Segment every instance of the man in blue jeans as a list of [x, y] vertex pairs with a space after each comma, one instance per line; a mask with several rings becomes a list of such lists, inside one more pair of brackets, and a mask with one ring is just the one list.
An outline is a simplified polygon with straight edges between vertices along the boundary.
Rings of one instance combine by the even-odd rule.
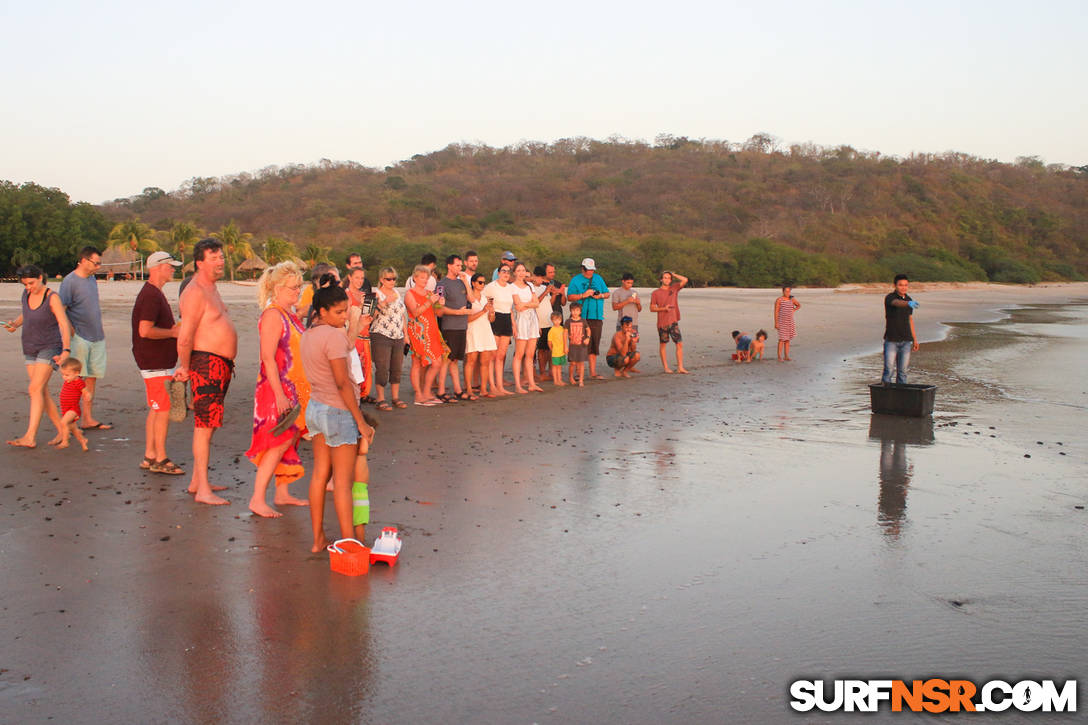
[[895, 383], [906, 384], [911, 352], [919, 350], [912, 313], [920, 305], [908, 295], [909, 280], [906, 274], [897, 274], [894, 280], [895, 289], [885, 297], [884, 304], [885, 308], [886, 326], [884, 337], [884, 363], [882, 381], [886, 384], [892, 383], [892, 371], [895, 370]]

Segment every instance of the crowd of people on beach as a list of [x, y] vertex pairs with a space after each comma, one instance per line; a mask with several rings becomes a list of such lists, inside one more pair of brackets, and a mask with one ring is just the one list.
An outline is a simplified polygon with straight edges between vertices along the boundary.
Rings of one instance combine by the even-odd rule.
[[[254, 395], [251, 444], [245, 455], [257, 467], [249, 508], [259, 517], [279, 517], [281, 506], [310, 505], [315, 553], [326, 545], [323, 516], [326, 492], [331, 490], [341, 536], [361, 538], [369, 519], [368, 452], [379, 420], [363, 411], [371, 405], [379, 414], [408, 407], [400, 391], [404, 360], [408, 357], [414, 406], [431, 407], [543, 391], [540, 382], [579, 386], [605, 378], [597, 364], [602, 351], [616, 379], [639, 373], [639, 316], [644, 307], [631, 274], [623, 274], [620, 286], [610, 291], [592, 258], [582, 259], [579, 274], [565, 284], [557, 280], [554, 264], [530, 267], [507, 251], [489, 275], [478, 270], [479, 256], [473, 251], [447, 256], [442, 274], [435, 255], [424, 255], [399, 293], [397, 270], [385, 266], [372, 281], [357, 254], [348, 255], [344, 277], [332, 264], [316, 264], [306, 285], [299, 265], [288, 260], [267, 268], [257, 282], [259, 360]], [[143, 381], [147, 407], [144, 455], [138, 467], [157, 474], [182, 475], [186, 472], [166, 454], [168, 424], [193, 414], [192, 464], [188, 490], [197, 502], [213, 505], [229, 504], [207, 477], [213, 435], [224, 423], [224, 399], [235, 373], [238, 333], [216, 285], [224, 275], [226, 261], [220, 241], [209, 237], [193, 249], [195, 272], [180, 284], [178, 319], [162, 290], [182, 263], [161, 250], [147, 258], [147, 280], [134, 301], [131, 317], [133, 355]], [[8, 445], [33, 449], [43, 415], [58, 429], [48, 444], [65, 449], [73, 436], [87, 451], [86, 432], [114, 427], [94, 417], [96, 384], [106, 373], [106, 344], [95, 274], [100, 265], [100, 252], [87, 246], [55, 294], [47, 287], [42, 270], [30, 264], [17, 271], [24, 288], [20, 316], [4, 325], [10, 333], [21, 327], [31, 413], [26, 433]], [[665, 270], [648, 301], [654, 314], [663, 372], [685, 374], [678, 294], [689, 283], [685, 275]], [[911, 348], [917, 349], [906, 278], [901, 274], [886, 301], [885, 383], [898, 364], [898, 382], [904, 382]], [[802, 307], [786, 285], [774, 303], [773, 322], [778, 334], [778, 360], [790, 361], [790, 342], [795, 335], [794, 312]], [[767, 332], [761, 329], [754, 335], [734, 329], [735, 361], [762, 360]], [[292, 496], [287, 485], [305, 475], [298, 445], [309, 440], [314, 460], [306, 499]], [[58, 409], [47, 392], [50, 376], [59, 366], [63, 379]], [[615, 329], [605, 338], [606, 305], [615, 313]], [[511, 350], [512, 385], [504, 375]], [[668, 344], [673, 342], [676, 365], [670, 366]], [[268, 486], [274, 486], [272, 505], [267, 502]]]

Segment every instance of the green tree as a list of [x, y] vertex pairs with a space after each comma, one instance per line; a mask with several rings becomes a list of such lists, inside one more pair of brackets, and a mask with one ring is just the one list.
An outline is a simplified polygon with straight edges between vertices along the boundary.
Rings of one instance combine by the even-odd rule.
[[170, 231], [170, 237], [173, 248], [173, 252], [180, 261], [184, 262], [185, 253], [192, 250], [195, 245], [203, 236], [203, 231], [199, 229], [196, 225], [190, 222], [180, 222], [173, 225]]
[[298, 250], [294, 244], [285, 238], [276, 236], [269, 236], [264, 243], [264, 255], [265, 261], [271, 265], [277, 264], [283, 261], [292, 260], [300, 260], [300, 256]]
[[309, 244], [304, 249], [302, 253], [302, 260], [311, 268], [318, 263], [323, 262], [330, 262], [329, 255], [331, 248], [314, 244]]
[[249, 243], [253, 235], [248, 232], [242, 232], [235, 222], [232, 220], [211, 235], [223, 243], [227, 264], [230, 270], [230, 279], [234, 281], [234, 271], [236, 266], [249, 257], [253, 256], [253, 250]]
[[107, 244], [109, 248], [128, 247], [145, 257], [159, 248], [154, 228], [141, 222], [136, 218], [114, 225], [107, 238]]

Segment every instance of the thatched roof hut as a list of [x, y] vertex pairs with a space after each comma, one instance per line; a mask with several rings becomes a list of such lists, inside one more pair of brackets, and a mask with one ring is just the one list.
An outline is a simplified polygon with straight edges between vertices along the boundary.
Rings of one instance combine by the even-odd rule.
[[114, 275], [135, 274], [140, 272], [142, 267], [142, 261], [138, 252], [126, 245], [109, 247], [101, 255], [101, 266], [97, 274]]
[[246, 259], [237, 267], [235, 271], [238, 276], [255, 278], [269, 266], [259, 255], [256, 254]]

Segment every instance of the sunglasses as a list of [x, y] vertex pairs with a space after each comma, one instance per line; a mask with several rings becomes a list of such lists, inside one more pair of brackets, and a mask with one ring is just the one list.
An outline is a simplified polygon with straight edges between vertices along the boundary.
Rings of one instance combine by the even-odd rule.
[[396, 278], [394, 277], [385, 277], [384, 276], [383, 281], [396, 281]]

